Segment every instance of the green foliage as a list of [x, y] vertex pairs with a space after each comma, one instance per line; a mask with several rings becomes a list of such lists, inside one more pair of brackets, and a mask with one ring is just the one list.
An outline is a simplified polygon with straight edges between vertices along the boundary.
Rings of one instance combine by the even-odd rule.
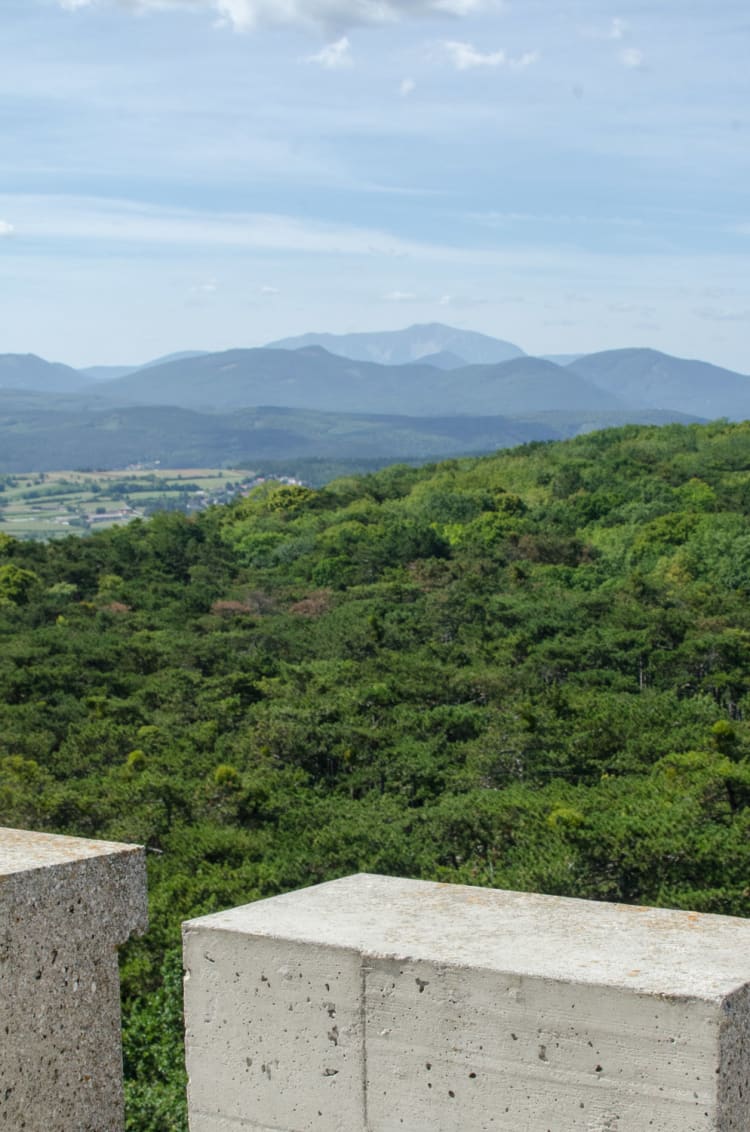
[[182, 1017], [182, 970], [180, 949], [172, 949], [167, 953], [162, 968], [160, 986], [146, 998], [137, 998], [128, 1004], [123, 1025], [123, 1053], [126, 1078], [127, 1132], [184, 1132], [187, 1126], [184, 1057], [181, 1039]]
[[185, 1129], [181, 1056], [179, 925], [183, 919], [361, 869], [587, 897], [750, 914], [750, 605], [750, 424], [627, 428], [417, 469], [403, 464], [313, 490], [278, 486], [192, 519], [173, 513], [80, 539], [24, 544], [0, 535], [0, 822], [147, 844], [152, 922], [147, 936], [128, 945], [123, 971], [128, 1127], [143, 1132]]
[[12, 562], [0, 565], [0, 605], [23, 605], [28, 601], [34, 588], [40, 580], [34, 572], [20, 567]]

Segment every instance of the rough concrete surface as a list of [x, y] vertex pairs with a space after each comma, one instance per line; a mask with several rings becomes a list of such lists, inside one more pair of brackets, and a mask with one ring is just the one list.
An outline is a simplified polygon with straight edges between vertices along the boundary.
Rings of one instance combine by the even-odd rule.
[[642, 908], [363, 875], [339, 880], [185, 924], [186, 1012], [191, 1132], [621, 1132], [748, 1132], [750, 1128], [750, 922], [732, 918]]
[[117, 946], [146, 927], [146, 878], [142, 848], [0, 828], [0, 1130], [36, 1132], [119, 1132], [123, 1126], [122, 1064]]

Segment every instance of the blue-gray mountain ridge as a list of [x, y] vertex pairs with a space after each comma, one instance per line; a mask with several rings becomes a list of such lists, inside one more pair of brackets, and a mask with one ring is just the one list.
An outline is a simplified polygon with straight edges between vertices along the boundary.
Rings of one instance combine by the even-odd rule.
[[[610, 425], [724, 417], [736, 420], [750, 417], [750, 377], [699, 361], [680, 359], [650, 349], [628, 348], [555, 361], [528, 356], [510, 343], [434, 324], [372, 335], [306, 336], [302, 348], [294, 338], [268, 347], [173, 355], [141, 367], [95, 367], [83, 372], [29, 355], [0, 355], [0, 471], [46, 469], [76, 466], [118, 467], [125, 461], [160, 459], [167, 466], [309, 456], [435, 457], [480, 451], [533, 439], [551, 439]], [[344, 355], [344, 350], [390, 358], [387, 364]], [[506, 359], [467, 364], [466, 354], [491, 358], [493, 351]], [[319, 343], [336, 343], [336, 355]], [[428, 351], [408, 363], [399, 359]]]

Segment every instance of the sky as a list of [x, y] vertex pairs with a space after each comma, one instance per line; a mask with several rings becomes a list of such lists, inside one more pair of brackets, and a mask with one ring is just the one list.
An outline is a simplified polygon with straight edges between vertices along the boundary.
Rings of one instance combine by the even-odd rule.
[[377, 330], [438, 321], [511, 340], [530, 353], [579, 353], [638, 344], [750, 372], [750, 7], [745, 0], [277, 0], [3, 0], [0, 15], [0, 353], [31, 352], [73, 365], [136, 364], [172, 351], [250, 346], [304, 331]]

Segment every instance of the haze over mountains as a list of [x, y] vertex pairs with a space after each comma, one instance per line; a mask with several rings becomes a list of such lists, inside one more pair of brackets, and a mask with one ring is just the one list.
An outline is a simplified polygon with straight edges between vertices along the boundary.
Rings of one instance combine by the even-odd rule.
[[448, 353], [455, 355], [464, 364], [491, 364], [522, 356], [526, 353], [517, 345], [476, 332], [461, 330], [440, 324], [423, 324], [396, 331], [354, 333], [342, 335], [312, 333], [268, 343], [270, 348], [293, 350], [311, 346], [320, 346], [329, 352], [355, 360], [375, 362], [386, 365], [398, 365], [425, 359], [432, 355]]
[[437, 324], [375, 334], [309, 335], [260, 348], [174, 354], [139, 367], [107, 366], [80, 371], [33, 356], [0, 355], [0, 472], [71, 467], [117, 467], [132, 462], [160, 460], [164, 465], [217, 464], [304, 457], [422, 459], [489, 450], [534, 439], [554, 439], [610, 425], [750, 417], [750, 378], [700, 361], [683, 360], [648, 349], [628, 348], [555, 361], [528, 355], [511, 343]]
[[598, 352], [578, 359], [569, 368], [592, 381], [600, 388], [611, 392], [630, 404], [663, 408], [678, 406], [685, 412], [709, 419], [725, 416], [737, 420], [750, 416], [750, 378], [701, 361], [676, 358], [650, 349], [631, 349]]
[[92, 381], [84, 373], [59, 363], [51, 363], [34, 355], [0, 354], [0, 389], [27, 390], [39, 392], [62, 393], [78, 392], [92, 386]]
[[463, 366], [459, 369], [444, 370], [419, 362], [402, 365], [386, 365], [352, 360], [332, 354], [317, 345], [295, 350], [261, 348], [204, 355], [148, 368], [115, 380], [99, 391], [103, 397], [125, 404], [173, 404], [185, 408], [212, 411], [263, 405], [312, 409], [330, 412], [356, 412], [416, 415], [475, 414], [521, 415], [531, 412], [556, 410], [625, 409], [628, 404], [574, 371], [528, 356], [490, 365]]
[[98, 381], [112, 380], [149, 367], [202, 355], [206, 351], [182, 351], [159, 357], [145, 363], [134, 365], [116, 365], [87, 367], [81, 370], [83, 374]]

